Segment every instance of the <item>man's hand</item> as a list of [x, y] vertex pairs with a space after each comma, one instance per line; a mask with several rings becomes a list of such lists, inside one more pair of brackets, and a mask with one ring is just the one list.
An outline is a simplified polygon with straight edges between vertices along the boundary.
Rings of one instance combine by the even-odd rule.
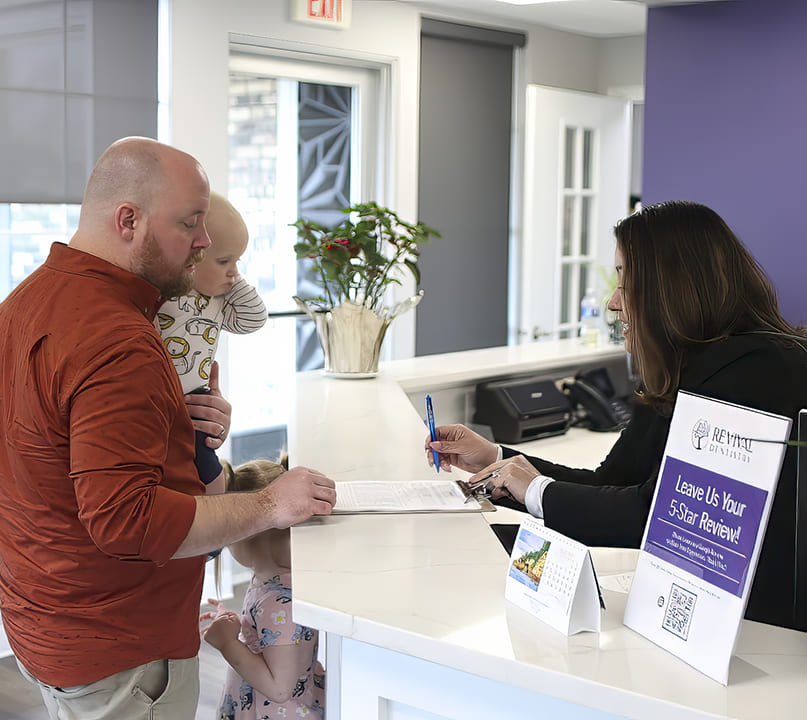
[[209, 435], [205, 440], [206, 445], [214, 450], [221, 447], [229, 431], [231, 419], [231, 404], [222, 396], [219, 386], [219, 366], [217, 362], [212, 363], [209, 385], [210, 389], [209, 393], [189, 394], [184, 397], [195, 429]]
[[436, 442], [431, 442], [430, 436], [426, 436], [424, 448], [429, 465], [434, 466], [431, 449], [435, 450], [439, 453], [440, 463], [440, 468], [450, 472], [453, 466], [474, 473], [497, 460], [498, 447], [480, 435], [461, 424], [438, 426], [435, 430]]
[[303, 467], [296, 467], [278, 476], [268, 487], [260, 491], [268, 505], [274, 509], [271, 527], [283, 529], [304, 521], [315, 515], [330, 515], [336, 500], [335, 482], [318, 471]]
[[270, 528], [284, 529], [308, 519], [314, 515], [330, 515], [336, 500], [335, 482], [318, 471], [303, 467], [297, 467], [283, 473], [268, 486], [261, 490], [248, 492], [230, 492], [218, 495], [204, 495], [196, 497], [196, 514], [186, 537], [172, 557], [176, 559], [201, 555], [251, 536]]

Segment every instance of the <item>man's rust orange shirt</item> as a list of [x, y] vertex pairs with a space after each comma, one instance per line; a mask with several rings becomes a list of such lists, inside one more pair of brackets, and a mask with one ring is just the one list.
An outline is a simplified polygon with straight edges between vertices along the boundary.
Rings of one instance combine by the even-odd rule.
[[147, 281], [103, 260], [61, 244], [54, 244], [47, 261], [0, 304], [0, 412], [3, 440], [0, 444], [0, 612], [12, 649], [28, 670], [42, 682], [61, 687], [84, 684], [155, 659], [193, 657], [199, 649], [198, 617], [205, 558], [170, 560], [186, 536], [195, 516], [195, 496], [205, 492], [194, 467], [194, 433], [176, 373], [152, 324], [160, 292]]

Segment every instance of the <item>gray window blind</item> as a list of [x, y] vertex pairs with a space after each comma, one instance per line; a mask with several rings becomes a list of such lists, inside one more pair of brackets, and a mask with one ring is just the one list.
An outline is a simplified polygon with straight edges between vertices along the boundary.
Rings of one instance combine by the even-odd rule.
[[114, 140], [127, 135], [157, 136], [157, 40], [158, 0], [10, 0], [0, 5], [0, 158], [0, 202], [81, 203], [84, 186], [97, 157]]

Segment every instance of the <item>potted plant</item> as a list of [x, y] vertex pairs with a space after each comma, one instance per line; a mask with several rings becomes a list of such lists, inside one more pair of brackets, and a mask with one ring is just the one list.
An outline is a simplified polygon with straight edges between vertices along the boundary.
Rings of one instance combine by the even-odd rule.
[[314, 321], [325, 357], [325, 370], [332, 373], [365, 377], [377, 373], [380, 349], [387, 327], [396, 316], [416, 306], [422, 297], [422, 291], [390, 308], [385, 305], [385, 293], [391, 284], [401, 284], [401, 277], [410, 272], [417, 286], [421, 280], [417, 263], [421, 245], [430, 242], [432, 237], [440, 237], [438, 232], [422, 223], [411, 223], [401, 219], [397, 213], [374, 202], [366, 202], [343, 208], [346, 218], [333, 228], [300, 217], [295, 223], [298, 239], [294, 247], [297, 259], [310, 261], [322, 292], [319, 296], [308, 298], [294, 297], [295, 301]]

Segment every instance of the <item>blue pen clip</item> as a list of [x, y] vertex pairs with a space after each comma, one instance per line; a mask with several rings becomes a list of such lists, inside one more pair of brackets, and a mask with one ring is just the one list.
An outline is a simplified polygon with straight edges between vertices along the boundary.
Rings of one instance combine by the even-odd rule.
[[[431, 439], [432, 442], [436, 441], [436, 436], [434, 416], [433, 406], [431, 398], [428, 393], [425, 398], [428, 425]], [[439, 473], [440, 469], [440, 465], [439, 454], [436, 450], [432, 449], [434, 464], [437, 472]]]

